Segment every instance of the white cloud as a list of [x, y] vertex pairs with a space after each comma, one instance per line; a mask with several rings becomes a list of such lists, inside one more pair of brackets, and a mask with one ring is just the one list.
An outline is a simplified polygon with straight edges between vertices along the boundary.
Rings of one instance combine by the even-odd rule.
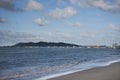
[[116, 30], [114, 31], [119, 31], [120, 33], [120, 28], [114, 24], [110, 24], [111, 29]]
[[120, 0], [116, 0], [116, 2], [120, 7]]
[[69, 26], [74, 26], [83, 27], [84, 25], [79, 22], [70, 22], [68, 23], [65, 24]]
[[0, 23], [2, 23], [6, 22], [6, 19], [1, 17], [0, 18]]
[[77, 11], [72, 7], [67, 7], [62, 9], [58, 8], [57, 8], [49, 13], [49, 15], [53, 18], [58, 19], [62, 19], [67, 18], [73, 16], [77, 14]]
[[8, 10], [14, 10], [15, 6], [14, 8], [13, 0], [0, 0], [0, 8], [2, 8]]
[[111, 4], [106, 1], [110, 1], [108, 0], [70, 0], [72, 4], [73, 4], [83, 7], [94, 7], [99, 8], [103, 10], [115, 12], [116, 11], [120, 11], [120, 0], [115, 0], [115, 4]]
[[48, 22], [43, 19], [39, 18], [37, 19], [35, 19], [34, 22], [40, 26], [45, 26], [47, 23]]
[[28, 4], [27, 5], [23, 10], [26, 11], [38, 10], [42, 10], [43, 9], [43, 5], [35, 0], [29, 0]]
[[3, 43], [15, 42], [13, 43], [18, 42], [26, 42], [40, 40], [41, 38], [41, 36], [37, 36], [37, 35], [25, 32], [20, 32], [6, 31], [1, 31], [0, 29], [0, 44]]

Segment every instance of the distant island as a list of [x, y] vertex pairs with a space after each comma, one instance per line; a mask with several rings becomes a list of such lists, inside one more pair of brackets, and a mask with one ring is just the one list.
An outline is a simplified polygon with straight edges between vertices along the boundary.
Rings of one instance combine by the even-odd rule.
[[58, 42], [45, 42], [41, 41], [39, 42], [28, 42], [24, 43], [26, 42], [21, 42], [11, 46], [0, 46], [0, 47], [5, 48], [30, 48], [43, 47], [52, 48], [50, 47], [55, 47], [66, 48], [64, 47], [69, 48], [69, 47], [76, 48], [119, 48], [120, 50], [120, 45], [114, 44], [112, 46], [100, 45], [89, 45], [85, 46], [81, 45], [73, 44], [61, 42], [56, 43]]
[[33, 42], [23, 43], [19, 43], [12, 46], [13, 47], [79, 47], [79, 45], [67, 43], [61, 42], [55, 43], [57, 42], [41, 42], [43, 41], [35, 43]]

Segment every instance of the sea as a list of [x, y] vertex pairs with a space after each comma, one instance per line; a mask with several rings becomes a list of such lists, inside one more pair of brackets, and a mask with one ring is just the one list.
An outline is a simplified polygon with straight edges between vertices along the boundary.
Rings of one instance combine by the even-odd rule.
[[120, 62], [120, 49], [104, 48], [0, 48], [0, 80], [46, 80], [50, 78], [56, 77], [72, 73], [79, 71], [81, 71], [97, 67], [103, 66], [107, 66], [111, 64], [116, 62]]

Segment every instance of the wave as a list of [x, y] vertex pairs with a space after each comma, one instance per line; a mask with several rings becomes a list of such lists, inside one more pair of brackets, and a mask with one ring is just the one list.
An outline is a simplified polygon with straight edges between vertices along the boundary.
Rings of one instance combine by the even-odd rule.
[[[96, 68], [96, 67], [108, 66], [114, 63], [116, 63], [116, 62], [120, 62], [120, 59], [112, 60], [107, 62], [101, 62], [101, 63], [99, 63], [97, 61], [94, 63], [91, 61], [89, 63], [87, 62], [87, 63], [85, 63], [72, 67], [71, 69], [67, 70], [67, 71], [64, 71], [56, 74], [52, 74], [52, 75], [44, 76], [45, 77], [37, 78], [32, 80], [46, 80], [51, 78], [60, 77], [60, 76], [67, 75], [67, 74], [75, 73], [75, 72], [83, 71], [83, 70], [88, 70], [88, 69]], [[79, 67], [79, 69], [75, 69]], [[71, 70], [71, 71], [68, 70]], [[71, 70], [72, 69], [72, 70]]]

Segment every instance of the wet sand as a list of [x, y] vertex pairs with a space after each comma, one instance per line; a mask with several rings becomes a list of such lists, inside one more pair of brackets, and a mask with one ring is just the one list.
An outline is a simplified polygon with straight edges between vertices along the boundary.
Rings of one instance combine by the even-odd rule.
[[49, 80], [120, 80], [120, 62], [116, 62], [118, 63], [114, 63], [108, 66], [103, 67], [99, 67], [91, 69], [78, 72], [66, 75], [54, 78], [48, 79]]

